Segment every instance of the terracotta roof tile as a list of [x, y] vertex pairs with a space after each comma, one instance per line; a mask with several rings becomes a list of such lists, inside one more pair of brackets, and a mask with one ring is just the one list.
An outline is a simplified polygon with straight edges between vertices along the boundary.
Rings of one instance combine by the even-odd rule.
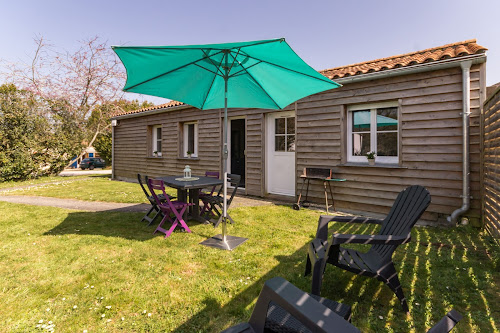
[[431, 62], [470, 55], [483, 53], [488, 49], [477, 44], [475, 39], [465, 41], [432, 48], [410, 53], [359, 63], [323, 70], [319, 72], [333, 80], [340, 78], [397, 68], [411, 66]]
[[[425, 63], [456, 58], [469, 55], [484, 53], [488, 49], [477, 44], [476, 39], [472, 39], [461, 42], [454, 43], [405, 54], [358, 63], [319, 71], [320, 73], [333, 80], [341, 78], [393, 69], [398, 68], [411, 66]], [[163, 104], [128, 112], [124, 112], [114, 115], [117, 116], [138, 113], [160, 109], [165, 109], [185, 105], [183, 102], [172, 101]]]
[[170, 102], [145, 108], [140, 109], [132, 111], [125, 112], [121, 112], [114, 115], [114, 117], [121, 116], [127, 114], [132, 114], [155, 110], [180, 106], [185, 104], [184, 103], [172, 100]]

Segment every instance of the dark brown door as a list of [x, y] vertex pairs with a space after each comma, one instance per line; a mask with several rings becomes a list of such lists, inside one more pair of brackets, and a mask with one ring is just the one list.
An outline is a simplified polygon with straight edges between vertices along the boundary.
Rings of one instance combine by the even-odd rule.
[[231, 146], [231, 154], [230, 158], [231, 168], [230, 172], [233, 174], [237, 174], [241, 176], [240, 187], [245, 187], [245, 136], [245, 119], [235, 119], [231, 121], [230, 129], [231, 128], [230, 138]]

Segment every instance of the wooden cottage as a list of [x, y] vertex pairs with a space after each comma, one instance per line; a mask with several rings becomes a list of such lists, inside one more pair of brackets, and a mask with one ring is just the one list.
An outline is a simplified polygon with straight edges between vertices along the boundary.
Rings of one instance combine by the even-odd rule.
[[[348, 180], [334, 185], [335, 208], [345, 211], [386, 214], [399, 191], [411, 184], [419, 184], [428, 188], [432, 196], [432, 203], [422, 219], [431, 223], [446, 222], [446, 217], [461, 208], [460, 213], [474, 219], [480, 218], [480, 119], [486, 91], [485, 83], [486, 49], [471, 40], [429, 49], [321, 71], [323, 75], [343, 85], [343, 87], [304, 98], [280, 111], [253, 109], [229, 109], [229, 171], [242, 175], [242, 190], [246, 195], [261, 196], [286, 196], [292, 201], [300, 189], [300, 175], [305, 167], [333, 168], [336, 177]], [[185, 165], [189, 164], [195, 174], [222, 169], [221, 149], [222, 135], [222, 109], [203, 111], [179, 102], [173, 102], [117, 115], [113, 119], [113, 179], [134, 181], [138, 172], [153, 176], [181, 174]], [[313, 184], [308, 194], [320, 203], [325, 201], [322, 183]], [[364, 155], [371, 150], [377, 153], [375, 165], [371, 166]]]

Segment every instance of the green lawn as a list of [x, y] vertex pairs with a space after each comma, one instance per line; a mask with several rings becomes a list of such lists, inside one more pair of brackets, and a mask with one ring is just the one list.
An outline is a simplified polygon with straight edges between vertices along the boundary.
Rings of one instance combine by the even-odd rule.
[[[189, 223], [193, 233], [174, 232], [168, 239], [152, 234], [154, 228], [139, 222], [142, 213], [85, 212], [0, 202], [0, 259], [2, 263], [0, 267], [0, 331], [11, 332], [43, 331], [40, 325], [54, 324], [55, 331], [87, 332], [217, 332], [234, 324], [248, 319], [263, 283], [274, 276], [282, 276], [304, 290], [309, 290], [311, 278], [303, 276], [307, 244], [314, 236], [319, 212], [304, 209], [296, 211], [286, 206], [242, 207], [230, 211], [237, 224], [228, 227], [231, 235], [250, 237], [248, 242], [231, 252], [203, 247], [197, 243], [221, 231], [210, 226]], [[411, 316], [403, 313], [394, 294], [386, 286], [375, 280], [357, 276], [331, 266], [327, 267], [322, 292], [322, 296], [353, 305], [353, 323], [364, 332], [424, 332], [453, 307], [464, 315], [455, 332], [494, 332], [500, 329], [500, 272], [494, 264], [500, 254], [489, 237], [470, 227], [448, 228], [416, 227], [413, 231], [412, 243], [398, 247], [395, 258], [404, 290], [409, 301]], [[142, 202], [138, 185], [112, 181], [96, 177], [86, 181], [97, 186], [81, 187], [87, 196], [94, 187], [103, 188], [95, 193], [94, 200], [110, 197], [123, 203], [134, 195]], [[374, 226], [333, 224], [331, 230], [348, 233], [370, 233], [376, 230]], [[73, 197], [74, 192], [61, 185], [47, 192]]]
[[[8, 195], [21, 195], [40, 196], [77, 199], [88, 201], [119, 202], [120, 203], [146, 203], [148, 202], [139, 184], [119, 181], [112, 181], [108, 175], [94, 176], [62, 177], [52, 177], [52, 183], [33, 188], [20, 189], [1, 194]], [[176, 189], [168, 189], [169, 194], [176, 195]], [[25, 182], [19, 184], [21, 187]]]
[[72, 177], [52, 176], [45, 176], [47, 177], [42, 177], [35, 179], [20, 182], [12, 181], [4, 182], [0, 182], [0, 189], [3, 189], [17, 187], [35, 185], [40, 185], [46, 183], [64, 183], [78, 179], [83, 179], [89, 176], [76, 176]]

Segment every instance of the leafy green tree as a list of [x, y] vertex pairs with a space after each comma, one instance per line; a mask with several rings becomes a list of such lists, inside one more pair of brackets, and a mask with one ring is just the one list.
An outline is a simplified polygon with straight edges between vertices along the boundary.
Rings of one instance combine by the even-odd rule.
[[[69, 138], [67, 127], [71, 127], [65, 117], [61, 117], [52, 109], [50, 104], [29, 92], [17, 89], [14, 85], [0, 85], [0, 181], [28, 179], [50, 174], [55, 174], [62, 170], [71, 156], [79, 151], [81, 147], [72, 144], [73, 138]], [[52, 114], [50, 118], [41, 115], [47, 113]]]

